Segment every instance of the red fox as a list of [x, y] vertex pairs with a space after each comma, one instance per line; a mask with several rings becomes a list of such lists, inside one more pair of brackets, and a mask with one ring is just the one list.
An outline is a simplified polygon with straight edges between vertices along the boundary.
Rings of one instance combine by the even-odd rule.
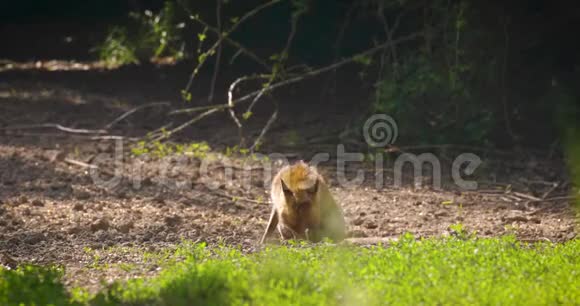
[[274, 178], [271, 185], [272, 211], [266, 230], [259, 242], [263, 244], [268, 236], [277, 228], [282, 240], [295, 239], [308, 240], [314, 242], [319, 242], [326, 237], [335, 242], [339, 242], [345, 239], [345, 223], [342, 209], [334, 200], [327, 185], [322, 177], [314, 167], [307, 165], [303, 160], [294, 164], [286, 166], [280, 170]]

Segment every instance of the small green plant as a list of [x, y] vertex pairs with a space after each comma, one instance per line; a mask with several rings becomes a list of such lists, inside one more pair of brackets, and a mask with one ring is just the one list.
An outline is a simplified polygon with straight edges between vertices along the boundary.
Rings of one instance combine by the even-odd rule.
[[155, 14], [149, 10], [142, 13], [134, 13], [130, 16], [137, 21], [141, 29], [140, 37], [141, 47], [146, 54], [155, 58], [165, 56], [170, 56], [179, 59], [183, 58], [184, 54], [181, 31], [185, 25], [180, 16], [174, 2], [165, 2], [163, 9], [159, 12]]
[[231, 157], [237, 154], [239, 154], [243, 156], [248, 156], [248, 155], [250, 152], [250, 150], [246, 148], [241, 148], [237, 145], [236, 145], [232, 147], [226, 147], [224, 154], [227, 157]]
[[147, 142], [145, 141], [139, 141], [136, 145], [131, 148], [131, 151], [132, 155], [136, 156], [140, 156], [149, 153], [149, 149], [147, 146]]
[[192, 156], [198, 158], [204, 158], [212, 150], [206, 142], [194, 142], [187, 144], [178, 144], [155, 141], [150, 142], [146, 141], [138, 141], [131, 149], [131, 153], [135, 156], [139, 156], [147, 154], [150, 154], [155, 157], [162, 158], [174, 154]]
[[224, 154], [226, 157], [230, 157], [232, 156], [239, 151], [239, 149], [237, 145], [236, 145], [232, 147], [226, 147]]
[[93, 252], [92, 255], [92, 260], [90, 264], [89, 265], [90, 268], [94, 269], [101, 270], [106, 268], [106, 264], [104, 265], [101, 264], [101, 255], [97, 252]]
[[137, 268], [136, 264], [130, 263], [119, 263], [118, 267], [122, 270], [128, 272], [130, 272], [136, 270]]
[[505, 226], [504, 224], [504, 229], [507, 234], [511, 234], [515, 235], [517, 232], [519, 228], [520, 227], [516, 224], [506, 224]]
[[92, 50], [98, 51], [98, 57], [105, 62], [107, 66], [112, 67], [129, 64], [135, 64], [139, 63], [136, 53], [137, 47], [134, 42], [129, 39], [127, 29], [118, 26], [112, 28], [107, 35], [103, 43]]
[[242, 117], [243, 117], [244, 120], [249, 120], [250, 118], [253, 114], [251, 111], [246, 111], [248, 112], [244, 112]]
[[180, 11], [175, 9], [175, 2], [166, 2], [163, 8], [159, 12], [155, 13], [150, 11], [140, 12], [134, 12], [129, 15], [130, 18], [127, 25], [111, 27], [104, 41], [94, 49], [98, 54], [99, 58], [105, 62], [108, 66], [113, 67], [129, 64], [137, 64], [145, 60], [154, 59], [162, 57], [170, 57], [178, 60], [185, 57], [183, 40], [181, 31], [186, 24], [181, 20], [185, 18], [180, 15]]
[[467, 238], [468, 234], [463, 224], [461, 223], [457, 223], [455, 224], [451, 224], [449, 227], [449, 228], [453, 235], [459, 238]]

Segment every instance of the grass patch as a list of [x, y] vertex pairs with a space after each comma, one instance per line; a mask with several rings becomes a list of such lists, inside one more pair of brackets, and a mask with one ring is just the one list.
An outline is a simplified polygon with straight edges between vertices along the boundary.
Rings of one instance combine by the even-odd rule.
[[95, 295], [77, 294], [68, 295], [58, 281], [59, 274], [51, 274], [54, 270], [28, 267], [13, 271], [0, 271], [0, 305], [33, 305], [30, 301], [36, 301], [38, 305], [67, 305], [64, 301], [86, 305], [352, 305], [552, 305], [557, 304], [580, 305], [580, 241], [576, 239], [563, 244], [542, 243], [530, 245], [517, 242], [512, 236], [492, 239], [435, 238], [417, 241], [410, 236], [403, 236], [399, 242], [389, 247], [360, 247], [299, 244], [293, 247], [271, 247], [259, 252], [247, 255], [228, 247], [208, 248], [201, 244], [184, 243], [168, 258], [167, 263], [157, 277], [112, 284]]
[[156, 157], [161, 158], [175, 154], [178, 155], [186, 155], [200, 158], [204, 158], [212, 150], [206, 142], [201, 142], [197, 143], [195, 142], [187, 144], [181, 144], [165, 143], [158, 141], [146, 142], [148, 141], [139, 141], [135, 146], [131, 148], [131, 151], [134, 156], [140, 156], [146, 154], [151, 154]]

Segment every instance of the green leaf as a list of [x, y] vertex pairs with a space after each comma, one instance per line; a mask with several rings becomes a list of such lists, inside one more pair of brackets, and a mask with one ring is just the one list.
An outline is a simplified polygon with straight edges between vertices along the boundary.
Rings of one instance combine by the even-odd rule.
[[352, 58], [356, 62], [366, 66], [370, 65], [372, 62], [372, 57], [363, 55], [358, 55]]
[[192, 97], [191, 93], [184, 90], [182, 90], [181, 93], [182, 97], [185, 101], [190, 102], [192, 98]]

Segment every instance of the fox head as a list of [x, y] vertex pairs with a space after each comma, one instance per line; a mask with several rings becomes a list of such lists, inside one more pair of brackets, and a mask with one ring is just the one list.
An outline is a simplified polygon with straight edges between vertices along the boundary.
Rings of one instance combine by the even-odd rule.
[[308, 165], [305, 162], [301, 161], [287, 168], [280, 177], [280, 181], [286, 202], [292, 207], [297, 208], [303, 208], [310, 207], [315, 200], [316, 199], [320, 183], [320, 179], [316, 169]]

